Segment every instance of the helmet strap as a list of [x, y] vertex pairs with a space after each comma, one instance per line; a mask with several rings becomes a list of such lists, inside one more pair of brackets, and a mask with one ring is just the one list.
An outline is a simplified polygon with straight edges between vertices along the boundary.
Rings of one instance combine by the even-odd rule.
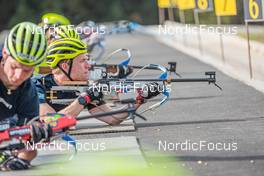
[[74, 81], [73, 80], [70, 75], [71, 73], [73, 63], [72, 60], [70, 60], [68, 74], [59, 64], [57, 65], [60, 70], [68, 77], [70, 81]]
[[73, 60], [70, 60], [69, 67], [69, 69], [68, 74], [70, 78], [68, 78], [72, 81], [73, 81], [70, 76], [72, 70]]

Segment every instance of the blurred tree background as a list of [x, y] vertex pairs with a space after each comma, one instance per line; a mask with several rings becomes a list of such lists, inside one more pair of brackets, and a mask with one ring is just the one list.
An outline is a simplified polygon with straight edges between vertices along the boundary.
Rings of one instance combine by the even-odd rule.
[[[8, 29], [10, 28], [19, 22], [28, 21], [39, 23], [42, 15], [48, 12], [55, 12], [64, 15], [70, 19], [73, 24], [78, 24], [87, 20], [92, 20], [96, 22], [102, 22], [120, 20], [133, 20], [141, 24], [158, 24], [158, 13], [157, 0], [0, 0], [0, 31], [4, 29]], [[237, 15], [229, 17], [222, 17], [222, 24], [244, 24], [243, 13], [243, 0], [237, 0]], [[201, 24], [216, 24], [216, 17], [213, 11], [199, 14]], [[186, 10], [185, 12], [186, 23], [194, 23], [193, 10]], [[174, 9], [175, 20], [179, 21], [179, 9]]]
[[20, 22], [25, 21], [30, 21], [35, 23], [39, 23], [42, 15], [48, 12], [55, 12], [64, 15], [70, 19], [73, 24], [78, 24], [83, 21], [88, 20], [92, 20], [97, 22], [101, 22], [119, 20], [133, 20], [138, 22], [142, 24], [158, 24], [158, 11], [157, 4], [156, 0], [0, 0], [0, 31], [4, 29], [8, 29]]

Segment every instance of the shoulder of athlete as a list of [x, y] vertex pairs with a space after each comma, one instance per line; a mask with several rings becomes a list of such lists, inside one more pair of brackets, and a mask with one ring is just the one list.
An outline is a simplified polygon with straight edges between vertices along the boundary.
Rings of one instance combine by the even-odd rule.
[[41, 85], [46, 87], [53, 86], [57, 85], [53, 78], [52, 74], [49, 74], [45, 75], [40, 75], [34, 76], [31, 78], [32, 82], [36, 85], [40, 85], [41, 83]]

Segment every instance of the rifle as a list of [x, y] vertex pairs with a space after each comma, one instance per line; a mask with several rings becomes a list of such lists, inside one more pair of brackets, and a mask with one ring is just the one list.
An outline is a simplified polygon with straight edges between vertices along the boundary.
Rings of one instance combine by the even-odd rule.
[[[162, 71], [169, 72], [170, 76], [173, 72], [176, 76], [181, 77], [181, 75], [176, 72], [177, 62], [168, 62], [169, 67], [166, 67], [154, 64], [150, 64], [142, 66], [138, 65], [129, 65], [130, 60], [131, 62], [132, 57], [131, 53], [129, 49], [121, 48], [116, 50], [111, 53], [101, 61], [98, 65], [93, 59], [90, 64], [91, 66], [90, 71], [90, 79], [94, 80], [111, 77], [109, 75], [113, 74], [118, 75], [117, 72], [117, 68], [120, 66], [125, 66], [130, 70], [124, 71], [122, 71], [127, 73], [125, 74], [120, 74], [124, 76], [123, 77], [119, 76], [115, 76], [115, 78], [121, 78], [126, 77], [132, 73], [132, 69], [131, 71], [130, 68], [136, 69], [140, 69], [136, 72], [139, 72], [143, 70], [154, 70], [161, 71], [161, 67], [162, 67]], [[112, 58], [114, 58], [112, 57], [118, 53], [125, 53], [126, 57], [121, 63], [117, 64], [107, 64], [106, 62]]]
[[[108, 78], [108, 75], [110, 71], [111, 70], [106, 68], [111, 68], [119, 66], [121, 64], [92, 64], [91, 66], [91, 70], [102, 69], [98, 72], [97, 72], [100, 76], [101, 74], [101, 78]], [[167, 71], [168, 71], [170, 75], [173, 74], [174, 74], [180, 78], [183, 77], [178, 73], [176, 72], [177, 64], [177, 62], [168, 62], [169, 67], [165, 67]], [[130, 67], [134, 69], [138, 69], [153, 70], [160, 70], [156, 67], [149, 66], [133, 65], [127, 65], [125, 66]]]
[[[81, 116], [74, 118], [69, 116], [65, 116], [61, 114], [50, 114], [46, 117], [45, 118], [45, 122], [42, 123], [47, 123], [51, 125], [53, 133], [54, 133], [54, 137], [60, 133], [61, 132], [63, 132], [72, 126], [76, 126], [77, 120], [79, 121], [94, 118], [96, 118], [123, 113], [128, 113], [130, 119], [134, 119], [136, 116], [144, 120], [146, 120], [146, 118], [136, 112], [137, 109], [135, 108], [134, 103], [135, 105], [135, 100], [131, 99], [127, 99], [120, 102], [123, 104], [127, 104], [129, 106], [125, 109], [117, 110], [109, 112], [99, 113], [91, 115]], [[32, 137], [30, 124], [18, 127], [4, 129], [3, 127], [0, 133], [0, 151], [10, 151], [23, 149], [27, 146], [25, 146], [25, 142], [30, 140]]]
[[76, 99], [58, 99], [57, 94], [57, 93], [62, 92], [71, 92], [75, 93], [76, 97], [80, 95], [80, 93], [85, 92], [89, 89], [96, 84], [99, 84], [99, 87], [103, 87], [105, 86], [109, 88], [109, 90], [113, 90], [110, 88], [118, 86], [120, 91], [121, 92], [126, 92], [121, 90], [120, 89], [130, 87], [134, 87], [135, 83], [138, 83], [143, 84], [146, 82], [161, 82], [164, 84], [178, 83], [199, 82], [207, 82], [208, 84], [212, 84], [214, 85], [221, 90], [223, 89], [216, 83], [216, 76], [215, 72], [205, 72], [206, 77], [202, 78], [179, 78], [173, 79], [169, 78], [167, 79], [100, 79], [94, 82], [80, 81], [71, 81], [65, 82], [65, 86], [53, 86], [50, 91], [47, 91], [48, 96], [46, 98], [50, 99], [51, 103], [58, 104], [69, 104]]
[[[30, 125], [23, 125], [25, 126], [20, 126], [6, 129], [2, 128], [0, 134], [0, 151], [7, 150], [21, 149], [25, 148], [25, 145], [24, 141], [28, 141], [32, 138], [31, 129]], [[60, 114], [54, 114], [51, 120], [51, 116], [47, 117], [46, 122], [44, 123], [48, 123], [51, 125], [53, 133], [55, 134], [65, 130], [70, 127], [76, 125], [76, 119], [72, 117], [68, 116], [63, 116]]]

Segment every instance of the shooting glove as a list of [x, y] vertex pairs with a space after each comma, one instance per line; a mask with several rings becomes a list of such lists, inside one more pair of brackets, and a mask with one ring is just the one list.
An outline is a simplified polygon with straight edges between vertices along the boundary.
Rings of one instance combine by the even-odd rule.
[[102, 100], [103, 102], [103, 94], [101, 89], [95, 88], [91, 88], [93, 89], [88, 89], [86, 92], [88, 96], [89, 96], [92, 103], [99, 104]]
[[80, 95], [78, 99], [79, 104], [83, 105], [83, 106], [87, 107], [92, 104], [94, 104], [98, 105], [102, 103], [103, 101], [103, 94], [101, 89], [98, 88], [100, 87], [91, 86], [93, 87], [91, 87]]
[[163, 86], [156, 82], [153, 82], [145, 84], [144, 88], [138, 91], [139, 94], [137, 98], [138, 102], [142, 104], [143, 102], [144, 104], [144, 100], [153, 98], [154, 97], [158, 95], [163, 92]]
[[32, 133], [32, 137], [31, 142], [37, 143], [43, 140], [44, 141], [46, 142], [50, 140], [50, 139], [53, 135], [52, 129], [50, 125], [48, 124], [38, 122], [34, 122], [31, 126]]
[[6, 153], [2, 153], [1, 156], [2, 162], [1, 160], [0, 170], [2, 171], [19, 170], [24, 170], [29, 168], [30, 166], [30, 162], [26, 160], [18, 158], [17, 156], [10, 155]]

